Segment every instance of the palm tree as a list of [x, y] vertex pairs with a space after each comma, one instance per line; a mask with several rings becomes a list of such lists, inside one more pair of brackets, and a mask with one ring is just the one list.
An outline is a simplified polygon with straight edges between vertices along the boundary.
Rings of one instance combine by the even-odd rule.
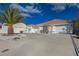
[[75, 29], [75, 34], [79, 36], [79, 20], [75, 20], [75, 22], [74, 26], [76, 30]]
[[10, 8], [2, 12], [2, 16], [1, 14], [0, 19], [4, 21], [8, 27], [8, 34], [13, 34], [14, 33], [13, 24], [15, 24], [22, 21], [23, 17], [19, 11], [19, 10], [15, 8], [13, 9], [14, 8]]
[[76, 20], [75, 23], [75, 28], [79, 28], [79, 20]]

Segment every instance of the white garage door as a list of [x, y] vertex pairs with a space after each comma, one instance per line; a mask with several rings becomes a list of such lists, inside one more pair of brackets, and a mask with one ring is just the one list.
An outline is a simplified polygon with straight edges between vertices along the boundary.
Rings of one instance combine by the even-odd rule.
[[65, 26], [54, 26], [53, 28], [53, 32], [58, 33], [66, 33], [67, 27]]

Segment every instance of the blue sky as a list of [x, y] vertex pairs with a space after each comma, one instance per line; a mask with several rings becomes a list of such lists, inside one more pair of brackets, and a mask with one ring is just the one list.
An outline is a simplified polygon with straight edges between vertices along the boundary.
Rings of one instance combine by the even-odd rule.
[[79, 18], [78, 15], [79, 8], [79, 4], [74, 3], [70, 4], [72, 3], [68, 4], [70, 3], [65, 4], [67, 3], [60, 4], [62, 3], [58, 4], [60, 3], [35, 3], [37, 4], [33, 3], [21, 3], [15, 4], [7, 3], [3, 3], [5, 4], [0, 4], [0, 10], [4, 10], [10, 7], [11, 8], [18, 8], [21, 12], [21, 14], [25, 17], [23, 21], [25, 24], [39, 24], [47, 21], [56, 19], [69, 20], [75, 20]]

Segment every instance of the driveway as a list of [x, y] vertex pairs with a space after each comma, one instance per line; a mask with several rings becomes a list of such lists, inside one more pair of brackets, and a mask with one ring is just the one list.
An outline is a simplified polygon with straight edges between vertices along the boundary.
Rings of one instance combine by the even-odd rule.
[[[10, 43], [14, 41], [8, 41], [11, 42], [7, 44], [11, 46], [9, 47], [13, 48], [9, 50], [12, 50], [10, 52], [6, 52], [6, 53], [0, 55], [4, 55], [8, 56], [6, 55], [13, 56], [75, 56], [76, 55], [75, 52], [72, 42], [71, 38], [69, 34], [51, 34], [53, 35], [45, 34], [25, 34], [26, 36], [22, 38], [24, 39], [20, 38], [22, 39], [16, 41], [15, 40], [16, 44], [11, 43], [13, 44]], [[20, 41], [20, 43], [16, 43], [19, 41]], [[8, 43], [6, 42], [4, 43], [2, 44], [4, 44]]]

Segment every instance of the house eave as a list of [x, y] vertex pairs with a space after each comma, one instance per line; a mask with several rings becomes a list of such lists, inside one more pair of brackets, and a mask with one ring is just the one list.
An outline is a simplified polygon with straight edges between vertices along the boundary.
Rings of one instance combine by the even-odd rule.
[[72, 23], [64, 23], [62, 24], [48, 24], [51, 25], [67, 25]]

